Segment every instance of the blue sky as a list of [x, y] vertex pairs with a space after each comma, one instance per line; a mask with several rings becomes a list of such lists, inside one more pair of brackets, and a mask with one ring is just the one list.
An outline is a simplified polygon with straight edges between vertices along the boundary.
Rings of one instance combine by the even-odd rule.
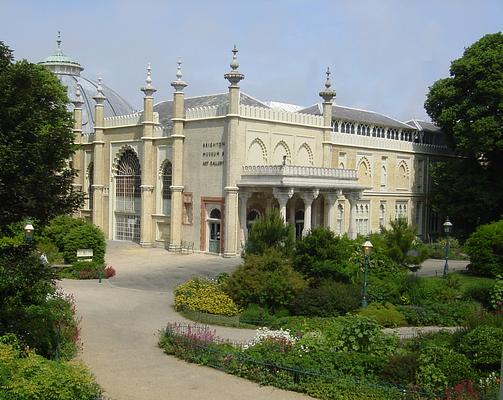
[[138, 89], [144, 84], [146, 63], [151, 62], [154, 86], [158, 89], [156, 100], [171, 99], [172, 89], [169, 85], [175, 75], [177, 56], [182, 57], [184, 78], [189, 85], [185, 92], [190, 96], [226, 92], [228, 87], [222, 75], [229, 70], [230, 51], [235, 43], [239, 49], [240, 71], [246, 75], [241, 85], [243, 91], [262, 100], [273, 100], [308, 106], [320, 100], [318, 93], [323, 86], [325, 69], [329, 65], [333, 71], [332, 81], [337, 93], [336, 103], [376, 111], [404, 121], [412, 117], [427, 119], [423, 106], [428, 87], [437, 79], [448, 76], [450, 61], [461, 56], [465, 48], [486, 34], [501, 31], [503, 26], [503, 0], [477, 0], [356, 0], [352, 1], [280, 0], [227, 1], [221, 0], [143, 0], [29, 1], [0, 0], [0, 39], [15, 50], [15, 57], [37, 62], [54, 52], [57, 31], [61, 29], [64, 52], [85, 67], [83, 75], [94, 80], [102, 74], [104, 83], [117, 91], [136, 108], [141, 108], [142, 94]]

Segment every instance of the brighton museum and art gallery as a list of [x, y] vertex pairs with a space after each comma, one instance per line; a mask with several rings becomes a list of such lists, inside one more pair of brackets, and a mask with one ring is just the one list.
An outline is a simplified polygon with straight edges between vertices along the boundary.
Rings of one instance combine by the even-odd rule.
[[87, 201], [78, 214], [102, 228], [109, 239], [135, 241], [144, 246], [157, 246], [176, 251], [183, 246], [198, 251], [231, 256], [239, 255], [253, 221], [271, 208], [278, 208], [286, 223], [293, 224], [298, 237], [317, 226], [327, 226], [337, 234], [364, 235], [397, 218], [404, 217], [417, 228], [418, 236], [428, 240], [439, 229], [439, 218], [430, 209], [427, 198], [429, 169], [432, 164], [453, 154], [445, 145], [441, 132], [431, 123], [412, 119], [403, 122], [375, 112], [336, 105], [329, 72], [320, 78], [320, 102], [308, 107], [259, 100], [241, 91], [240, 82], [245, 76], [239, 69], [237, 49], [233, 49], [229, 71], [216, 79], [226, 78], [228, 89], [219, 94], [185, 97], [181, 62], [174, 73], [172, 100], [154, 101], [155, 88], [148, 65], [143, 93], [143, 111], [136, 111], [120, 96], [102, 83], [92, 81], [81, 75], [83, 67], [64, 54], [59, 37], [56, 52], [40, 63], [56, 74], [67, 88], [75, 121], [75, 140], [80, 146], [72, 161], [79, 173], [75, 185], [86, 193]]

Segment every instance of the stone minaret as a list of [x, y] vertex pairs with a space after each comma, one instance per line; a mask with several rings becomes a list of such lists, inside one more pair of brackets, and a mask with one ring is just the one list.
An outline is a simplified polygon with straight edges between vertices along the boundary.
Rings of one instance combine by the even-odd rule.
[[240, 176], [241, 166], [241, 162], [239, 155], [239, 139], [238, 132], [240, 108], [240, 92], [239, 83], [245, 76], [238, 71], [239, 64], [237, 60], [237, 49], [235, 45], [232, 51], [233, 55], [230, 65], [231, 71], [225, 74], [223, 77], [229, 81], [229, 107], [227, 117], [227, 134], [225, 138], [226, 146], [225, 169], [225, 185], [224, 189], [225, 195], [225, 226], [224, 239], [225, 247], [223, 257], [228, 257], [235, 256], [238, 252], [238, 231], [239, 227], [238, 212], [238, 188], [236, 185]]
[[323, 99], [323, 118], [324, 122], [323, 143], [323, 167], [332, 167], [331, 162], [331, 145], [328, 143], [331, 142], [332, 128], [332, 100], [336, 97], [336, 92], [331, 88], [330, 71], [328, 67], [326, 73], [326, 78], [325, 87], [319, 94]]
[[188, 84], [182, 80], [181, 61], [180, 58], [177, 63], [177, 67], [176, 80], [170, 84], [175, 89], [173, 97], [173, 114], [172, 121], [173, 125], [171, 138], [173, 138], [172, 153], [172, 158], [171, 215], [170, 236], [169, 251], [175, 251], [180, 248], [182, 237], [182, 214], [183, 202], [182, 193], [184, 188], [183, 184], [184, 140], [185, 139], [184, 132], [184, 89]]
[[143, 153], [141, 169], [141, 222], [140, 243], [142, 247], [152, 247], [152, 241], [153, 231], [152, 224], [152, 215], [154, 211], [153, 181], [154, 177], [154, 164], [155, 160], [153, 142], [153, 133], [155, 124], [153, 108], [154, 100], [153, 95], [157, 90], [152, 86], [151, 69], [150, 62], [147, 67], [147, 71], [146, 84], [141, 90], [144, 94], [143, 128], [142, 139]]
[[81, 190], [83, 185], [84, 169], [82, 156], [82, 152], [80, 148], [82, 144], [82, 110], [83, 102], [81, 97], [81, 93], [78, 85], [75, 94], [75, 98], [72, 102], [74, 106], [73, 114], [74, 122], [73, 132], [74, 134], [74, 143], [79, 147], [75, 152], [72, 157], [72, 161], [73, 167], [78, 171], [78, 175], [75, 178], [74, 188], [77, 190]]
[[93, 199], [92, 222], [102, 229], [104, 229], [103, 210], [104, 170], [105, 172], [104, 161], [104, 121], [104, 103], [106, 99], [103, 93], [101, 83], [101, 76], [98, 80], [97, 93], [93, 98], [96, 102], [95, 107], [95, 116], [94, 139], [93, 143], [94, 147], [93, 160], [93, 169], [94, 173], [92, 189], [93, 191]]

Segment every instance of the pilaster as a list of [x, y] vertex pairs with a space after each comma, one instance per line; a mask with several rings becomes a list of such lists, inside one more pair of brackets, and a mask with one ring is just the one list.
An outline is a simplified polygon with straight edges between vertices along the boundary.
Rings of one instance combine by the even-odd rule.
[[141, 210], [140, 241], [141, 247], [151, 247], [153, 243], [153, 237], [152, 215], [154, 211], [154, 203], [155, 199], [153, 193], [154, 185], [154, 163], [155, 159], [154, 155], [153, 138], [154, 121], [153, 114], [153, 106], [154, 100], [153, 95], [157, 90], [152, 86], [151, 71], [151, 67], [148, 63], [147, 70], [146, 85], [141, 89], [144, 93], [143, 129], [142, 138], [143, 155], [141, 169]]
[[83, 156], [81, 148], [82, 142], [82, 108], [83, 102], [81, 97], [81, 93], [79, 87], [76, 88], [75, 98], [72, 102], [74, 106], [73, 114], [74, 122], [73, 132], [74, 134], [74, 144], [78, 147], [72, 156], [72, 162], [73, 168], [77, 171], [77, 175], [74, 179], [74, 188], [81, 191], [84, 184], [85, 167], [83, 164]]
[[177, 65], [176, 80], [170, 84], [175, 90], [173, 97], [173, 116], [172, 120], [173, 124], [172, 135], [173, 140], [172, 151], [172, 185], [170, 188], [172, 193], [171, 204], [171, 214], [170, 237], [169, 250], [174, 251], [179, 249], [181, 245], [182, 237], [183, 189], [184, 191], [183, 180], [184, 146], [184, 94], [183, 90], [188, 84], [182, 80], [181, 61], [179, 58]]
[[105, 170], [104, 163], [104, 102], [106, 98], [103, 93], [101, 83], [101, 76], [98, 80], [97, 94], [92, 98], [96, 101], [95, 108], [95, 118], [94, 139], [93, 144], [94, 148], [93, 159], [93, 183], [92, 187], [93, 191], [93, 204], [92, 217], [93, 223], [102, 229], [104, 229], [103, 209], [104, 207], [103, 201], [104, 179], [103, 174]]

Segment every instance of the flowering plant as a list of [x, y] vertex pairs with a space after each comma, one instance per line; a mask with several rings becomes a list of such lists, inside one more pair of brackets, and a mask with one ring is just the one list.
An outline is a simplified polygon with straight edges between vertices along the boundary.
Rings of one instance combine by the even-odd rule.
[[287, 329], [272, 330], [266, 327], [257, 328], [255, 336], [252, 340], [243, 346], [244, 350], [257, 345], [266, 341], [279, 343], [284, 348], [291, 348], [295, 344], [298, 339], [297, 337], [291, 335], [290, 331]]

